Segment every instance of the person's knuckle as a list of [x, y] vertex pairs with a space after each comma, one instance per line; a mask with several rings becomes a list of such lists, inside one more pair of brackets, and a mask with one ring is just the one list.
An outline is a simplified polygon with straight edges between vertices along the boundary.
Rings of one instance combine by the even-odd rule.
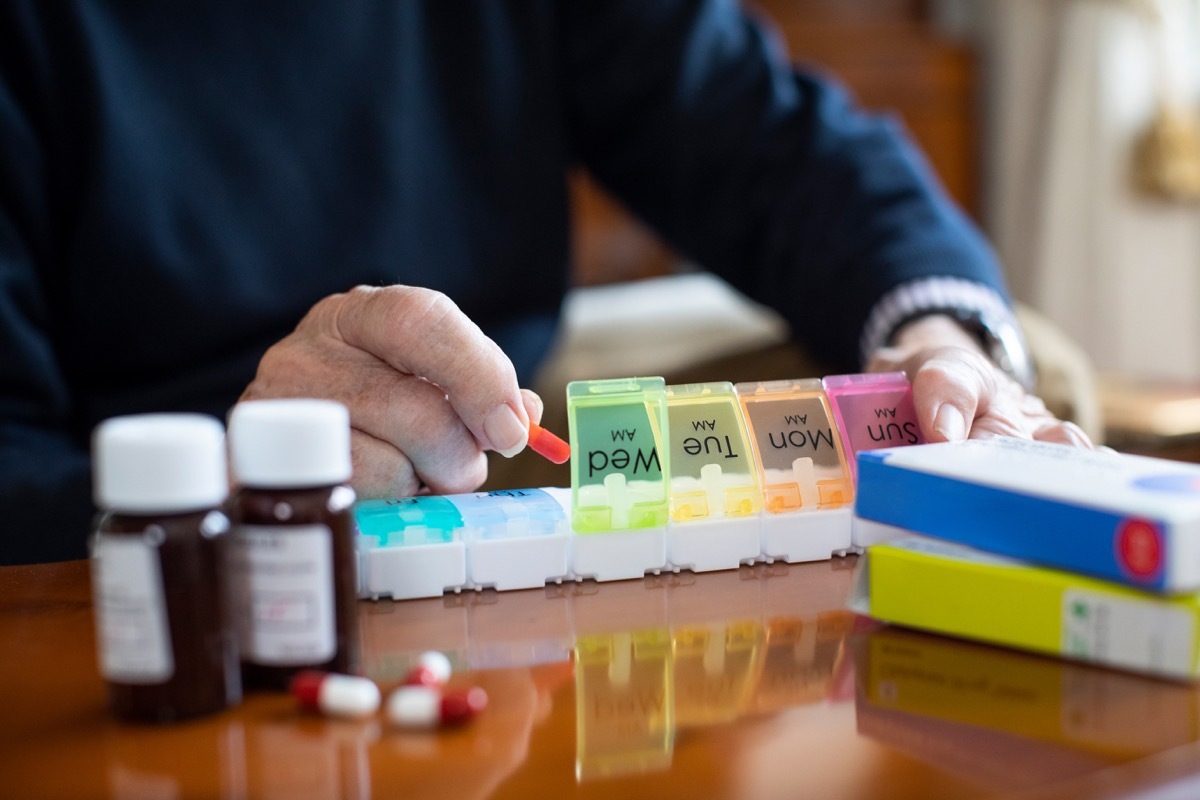
[[425, 287], [409, 286], [397, 286], [395, 294], [405, 317], [423, 326], [434, 327], [446, 318], [458, 313], [458, 307], [450, 297], [442, 292]]
[[477, 450], [469, 454], [464, 454], [460, 457], [440, 464], [438, 470], [431, 470], [423, 476], [426, 483], [440, 492], [451, 494], [472, 492], [485, 482], [488, 471], [486, 454]]

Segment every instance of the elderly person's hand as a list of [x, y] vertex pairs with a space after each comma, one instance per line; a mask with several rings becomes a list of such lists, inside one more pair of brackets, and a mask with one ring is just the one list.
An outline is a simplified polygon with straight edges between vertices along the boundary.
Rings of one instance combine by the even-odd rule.
[[1075, 423], [1060, 420], [1048, 411], [1041, 399], [1027, 392], [985, 356], [978, 341], [949, 316], [929, 315], [900, 328], [889, 347], [879, 349], [867, 363], [867, 371], [904, 371], [911, 381], [918, 422], [927, 440], [933, 442], [992, 437], [1001, 435], [1055, 442], [1090, 448], [1094, 445]]
[[286, 397], [312, 397], [336, 400], [349, 407], [352, 431], [353, 486], [361, 497], [402, 497], [426, 490], [438, 493], [468, 492], [482, 484], [487, 475], [486, 449], [511, 457], [527, 445], [529, 421], [539, 422], [543, 407], [537, 395], [519, 388], [513, 366], [505, 354], [445, 295], [427, 289], [399, 285], [379, 288], [361, 287], [322, 299], [312, 308], [291, 334], [267, 350], [241, 400]]

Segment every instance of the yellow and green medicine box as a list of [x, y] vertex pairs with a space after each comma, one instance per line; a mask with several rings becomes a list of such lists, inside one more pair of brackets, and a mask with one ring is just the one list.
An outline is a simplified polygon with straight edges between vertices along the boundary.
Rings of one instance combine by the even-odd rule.
[[934, 632], [1176, 679], [1197, 678], [1197, 632], [1200, 627], [1200, 593], [1173, 595], [1154, 594], [1064, 571], [1043, 568], [944, 541], [913, 536], [870, 547], [859, 566], [850, 607], [879, 620]]

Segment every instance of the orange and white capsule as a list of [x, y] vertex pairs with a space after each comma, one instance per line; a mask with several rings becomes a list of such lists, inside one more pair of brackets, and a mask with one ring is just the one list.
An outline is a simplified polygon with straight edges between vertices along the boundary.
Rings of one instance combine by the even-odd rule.
[[570, 445], [555, 434], [530, 421], [528, 431], [528, 446], [534, 451], [556, 464], [562, 464], [569, 460], [571, 454]]
[[364, 677], [307, 670], [297, 673], [291, 680], [290, 691], [302, 707], [331, 716], [351, 718], [365, 718], [375, 713], [381, 705], [381, 694], [377, 685], [371, 680]]
[[403, 681], [404, 685], [418, 685], [434, 687], [444, 686], [452, 675], [452, 666], [450, 660], [443, 653], [436, 651], [428, 651], [420, 655], [417, 663], [409, 672]]
[[457, 726], [466, 723], [486, 708], [488, 700], [486, 692], [481, 687], [473, 687], [467, 691], [446, 692], [434, 687], [419, 685], [406, 685], [398, 688], [389, 695], [384, 713], [390, 723], [399, 727], [424, 730]]

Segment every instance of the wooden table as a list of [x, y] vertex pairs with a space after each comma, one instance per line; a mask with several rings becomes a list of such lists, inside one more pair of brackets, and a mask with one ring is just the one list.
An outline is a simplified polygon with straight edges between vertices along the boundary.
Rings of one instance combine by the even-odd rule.
[[299, 712], [287, 695], [252, 695], [237, 709], [184, 724], [157, 727], [122, 724], [109, 717], [97, 668], [86, 563], [0, 568], [0, 796], [15, 798], [305, 798], [536, 797], [875, 798], [1108, 797], [1200, 773], [1200, 694], [1193, 688], [867, 624], [842, 609], [854, 568], [853, 558], [803, 565], [772, 565], [699, 575], [686, 573], [608, 584], [583, 583], [512, 593], [481, 592], [424, 601], [360, 603], [364, 664], [385, 689], [397, 682], [420, 651], [439, 648], [456, 663], [455, 684], [484, 686], [491, 706], [467, 728], [431, 733], [404, 732], [381, 723], [328, 720]]

